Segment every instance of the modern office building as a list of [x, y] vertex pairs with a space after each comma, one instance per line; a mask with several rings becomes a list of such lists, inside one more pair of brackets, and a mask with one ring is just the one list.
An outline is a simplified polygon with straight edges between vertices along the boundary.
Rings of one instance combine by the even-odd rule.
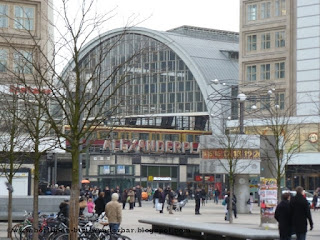
[[[84, 48], [80, 56], [80, 62], [86, 66], [88, 73], [92, 72], [102, 50], [101, 46], [112, 46], [103, 57], [103, 62], [101, 71], [107, 75], [123, 62], [121, 69], [114, 75], [120, 79], [124, 74], [128, 80], [119, 90], [112, 100], [106, 105], [106, 109], [120, 103], [115, 113], [110, 117], [106, 117], [105, 125], [96, 129], [96, 139], [87, 155], [87, 160], [83, 163], [86, 167], [83, 172], [83, 177], [102, 187], [119, 185], [123, 188], [139, 184], [154, 187], [170, 185], [174, 188], [194, 187], [200, 183], [209, 184], [222, 181], [222, 177], [213, 173], [205, 176], [199, 175], [199, 164], [201, 159], [199, 155], [199, 136], [210, 134], [214, 125], [210, 125], [212, 106], [208, 98], [212, 91], [210, 80], [219, 79], [236, 82], [238, 78], [238, 33], [211, 29], [187, 26], [183, 26], [164, 32], [141, 28], [118, 29], [108, 32], [93, 40]], [[68, 169], [60, 169], [58, 175], [59, 182], [68, 184]], [[114, 131], [106, 136], [106, 129], [111, 126], [115, 126]], [[106, 93], [111, 94], [116, 86], [111, 84]], [[72, 71], [72, 63], [64, 71]], [[134, 52], [137, 56], [127, 61]]]
[[[286, 186], [292, 188], [301, 185], [308, 190], [313, 190], [320, 186], [320, 147], [318, 137], [320, 133], [319, 125], [320, 79], [320, 0], [314, 0], [307, 1], [301, 0], [272, 0], [266, 1], [258, 0], [241, 0], [239, 66], [240, 91], [252, 93], [255, 87], [260, 89], [255, 92], [256, 100], [251, 96], [251, 101], [247, 101], [247, 108], [250, 112], [251, 105], [255, 105], [262, 110], [272, 102], [277, 105], [280, 111], [292, 108], [291, 124], [301, 124], [300, 130], [296, 132], [302, 145], [299, 150], [288, 164], [286, 174]], [[273, 97], [267, 94], [269, 88], [273, 88]], [[245, 117], [250, 119], [250, 113]], [[244, 86], [250, 83], [250, 87]]]

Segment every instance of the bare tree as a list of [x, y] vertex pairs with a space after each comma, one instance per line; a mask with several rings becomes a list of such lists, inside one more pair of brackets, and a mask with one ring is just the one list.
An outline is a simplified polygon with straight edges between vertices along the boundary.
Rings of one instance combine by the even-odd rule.
[[9, 87], [1, 86], [0, 99], [1, 97], [1, 108], [0, 129], [1, 135], [0, 152], [0, 163], [1, 169], [7, 179], [8, 191], [8, 229], [7, 236], [11, 238], [12, 218], [12, 195], [14, 190], [12, 186], [13, 184], [13, 179], [15, 175], [20, 168], [27, 156], [25, 154], [28, 150], [27, 144], [29, 140], [29, 136], [26, 132], [24, 127], [19, 120], [20, 117], [24, 116], [25, 113], [20, 101], [16, 94]]
[[303, 127], [303, 119], [295, 118], [294, 115], [295, 110], [294, 106], [288, 106], [284, 105], [284, 101], [279, 105], [277, 99], [270, 99], [270, 101], [263, 101], [259, 104], [262, 109], [251, 111], [251, 116], [249, 121], [248, 119], [248, 132], [255, 134], [261, 135], [261, 153], [262, 161], [268, 167], [270, 176], [277, 180], [278, 196], [278, 200], [281, 201], [281, 180], [285, 175], [286, 167], [291, 161], [295, 154], [299, 152], [301, 147], [305, 142], [300, 137], [300, 132]]
[[[253, 173], [257, 174], [255, 169], [260, 169], [258, 161], [260, 157], [259, 150], [259, 146], [260, 142], [258, 137], [242, 134], [229, 134], [226, 131], [226, 134], [214, 134], [211, 136], [204, 136], [200, 138], [200, 143], [202, 150], [202, 158], [205, 159], [201, 162], [200, 169], [201, 174], [207, 171], [214, 173], [227, 174], [227, 179], [229, 195], [228, 209], [229, 223], [233, 223], [232, 211], [233, 207], [232, 200], [235, 191], [234, 186], [236, 177], [245, 174], [247, 175]], [[223, 130], [217, 132], [223, 132], [226, 130], [223, 126]]]
[[[81, 179], [81, 155], [90, 145], [89, 140], [96, 127], [119, 111], [118, 107], [125, 101], [130, 101], [123, 93], [123, 85], [131, 81], [133, 77], [126, 73], [138, 71], [140, 58], [145, 50], [144, 41], [139, 42], [138, 48], [132, 46], [132, 42], [126, 34], [128, 28], [124, 28], [122, 33], [107, 39], [98, 33], [101, 29], [113, 15], [112, 11], [101, 14], [95, 13], [94, 0], [87, 1], [81, 0], [77, 11], [71, 10], [77, 14], [72, 17], [69, 1], [61, 0], [61, 8], [55, 10], [54, 6], [50, 6], [63, 24], [57, 27], [50, 19], [42, 19], [54, 29], [57, 36], [54, 43], [49, 41], [45, 44], [41, 43], [32, 31], [24, 30], [28, 33], [29, 41], [33, 41], [31, 54], [27, 55], [7, 38], [3, 37], [7, 43], [18, 55], [22, 64], [20, 72], [15, 69], [8, 70], [14, 75], [18, 90], [22, 86], [29, 93], [24, 95], [25, 104], [33, 119], [32, 123], [26, 126], [37, 148], [40, 139], [47, 134], [46, 126], [50, 126], [50, 131], [60, 140], [60, 147], [71, 154], [72, 168], [72, 181], [69, 214], [70, 218], [69, 229], [77, 229], [78, 225], [80, 185]], [[116, 59], [115, 53], [127, 45], [126, 58]], [[94, 40], [97, 47], [89, 52], [88, 41], [95, 36], [99, 36]], [[61, 73], [57, 70], [59, 65], [65, 63], [65, 59], [69, 61]], [[103, 67], [107, 61], [115, 61], [114, 67], [110, 68]], [[77, 231], [70, 231], [70, 239], [77, 239]], [[48, 49], [51, 45], [55, 47], [53, 55], [48, 55]], [[33, 149], [38, 153], [37, 157], [41, 157], [43, 152], [39, 149]], [[84, 56], [88, 56], [89, 61], [83, 60]], [[68, 131], [63, 130], [65, 125], [69, 127]], [[68, 147], [63, 143], [68, 142]]]

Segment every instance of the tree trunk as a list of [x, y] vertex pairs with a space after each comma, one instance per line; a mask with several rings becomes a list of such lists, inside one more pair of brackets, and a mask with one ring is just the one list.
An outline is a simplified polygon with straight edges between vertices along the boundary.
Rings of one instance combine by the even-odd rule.
[[77, 240], [78, 238], [77, 234], [78, 228], [79, 207], [80, 186], [78, 185], [80, 184], [79, 179], [79, 154], [81, 154], [77, 151], [73, 153], [72, 154], [72, 177], [71, 192], [70, 196], [69, 215], [69, 230], [70, 228], [69, 239], [72, 240]]
[[40, 160], [38, 156], [36, 156], [34, 162], [34, 184], [33, 203], [33, 231], [34, 229], [33, 236], [33, 240], [38, 240], [38, 231], [39, 227], [38, 220], [38, 209], [39, 199], [38, 200], [39, 193], [39, 160]]
[[[8, 194], [8, 222], [7, 237], [10, 238], [11, 238], [12, 222], [12, 193], [9, 189]], [[12, 180], [8, 182], [10, 183], [8, 184], [12, 184]]]

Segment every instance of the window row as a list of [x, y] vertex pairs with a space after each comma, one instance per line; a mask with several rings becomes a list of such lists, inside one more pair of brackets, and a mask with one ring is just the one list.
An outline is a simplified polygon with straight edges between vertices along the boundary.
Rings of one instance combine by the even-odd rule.
[[[4, 73], [12, 71], [16, 73], [25, 74], [31, 74], [33, 70], [32, 62], [33, 60], [33, 55], [32, 51], [24, 50], [14, 51], [13, 53], [7, 49], [1, 49], [0, 47], [0, 73]], [[12, 63], [10, 63], [9, 59], [13, 59]]]
[[278, 109], [283, 110], [285, 107], [285, 93], [281, 92], [277, 92], [279, 93], [275, 93], [275, 95], [273, 98], [269, 95], [261, 95], [257, 96], [253, 95], [247, 98], [246, 103], [245, 101], [246, 110], [248, 111], [253, 110], [252, 107], [252, 106], [256, 106], [258, 108], [262, 110], [265, 110], [270, 109], [272, 102], [273, 104], [273, 106], [277, 106]]
[[248, 22], [252, 21], [269, 19], [273, 17], [278, 17], [287, 15], [286, 14], [286, 0], [276, 0], [272, 1], [266, 1], [259, 3], [247, 4], [246, 10], [247, 20]]
[[[267, 50], [273, 48], [281, 48], [285, 47], [286, 37], [285, 31], [279, 31], [275, 32], [269, 32], [260, 34], [256, 34], [248, 35], [247, 38], [247, 52], [255, 51], [258, 50], [259, 45], [260, 46], [260, 50]], [[271, 44], [274, 43], [274, 46]]]
[[99, 171], [99, 175], [117, 175], [115, 174], [122, 175], [133, 175], [134, 173], [134, 166], [130, 165], [100, 165], [98, 171]]
[[284, 79], [285, 77], [285, 62], [283, 61], [281, 62], [277, 62], [272, 64], [270, 63], [261, 64], [257, 65], [250, 65], [246, 67], [246, 80], [250, 82], [259, 80], [258, 81], [274, 79]]
[[18, 6], [16, 5], [12, 6], [5, 4], [0, 4], [0, 28], [7, 28], [12, 27], [15, 29], [34, 30], [35, 28], [35, 8], [30, 6]]

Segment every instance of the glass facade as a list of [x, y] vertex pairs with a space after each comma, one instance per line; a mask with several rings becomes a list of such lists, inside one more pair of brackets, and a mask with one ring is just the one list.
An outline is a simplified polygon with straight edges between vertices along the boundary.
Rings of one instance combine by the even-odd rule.
[[[100, 47], [96, 48], [83, 59], [82, 64], [82, 68], [87, 69], [92, 73], [97, 74], [104, 74], [109, 80], [101, 84], [109, 84], [105, 94], [110, 95], [116, 90], [114, 96], [106, 105], [106, 109], [112, 109], [112, 106], [118, 105], [117, 110], [117, 114], [126, 116], [131, 115], [197, 112], [202, 112], [206, 111], [206, 106], [200, 89], [193, 75], [181, 58], [166, 45], [152, 38], [142, 35], [129, 33], [124, 35], [112, 37], [103, 42]], [[102, 62], [102, 69], [96, 69], [98, 61]]]

